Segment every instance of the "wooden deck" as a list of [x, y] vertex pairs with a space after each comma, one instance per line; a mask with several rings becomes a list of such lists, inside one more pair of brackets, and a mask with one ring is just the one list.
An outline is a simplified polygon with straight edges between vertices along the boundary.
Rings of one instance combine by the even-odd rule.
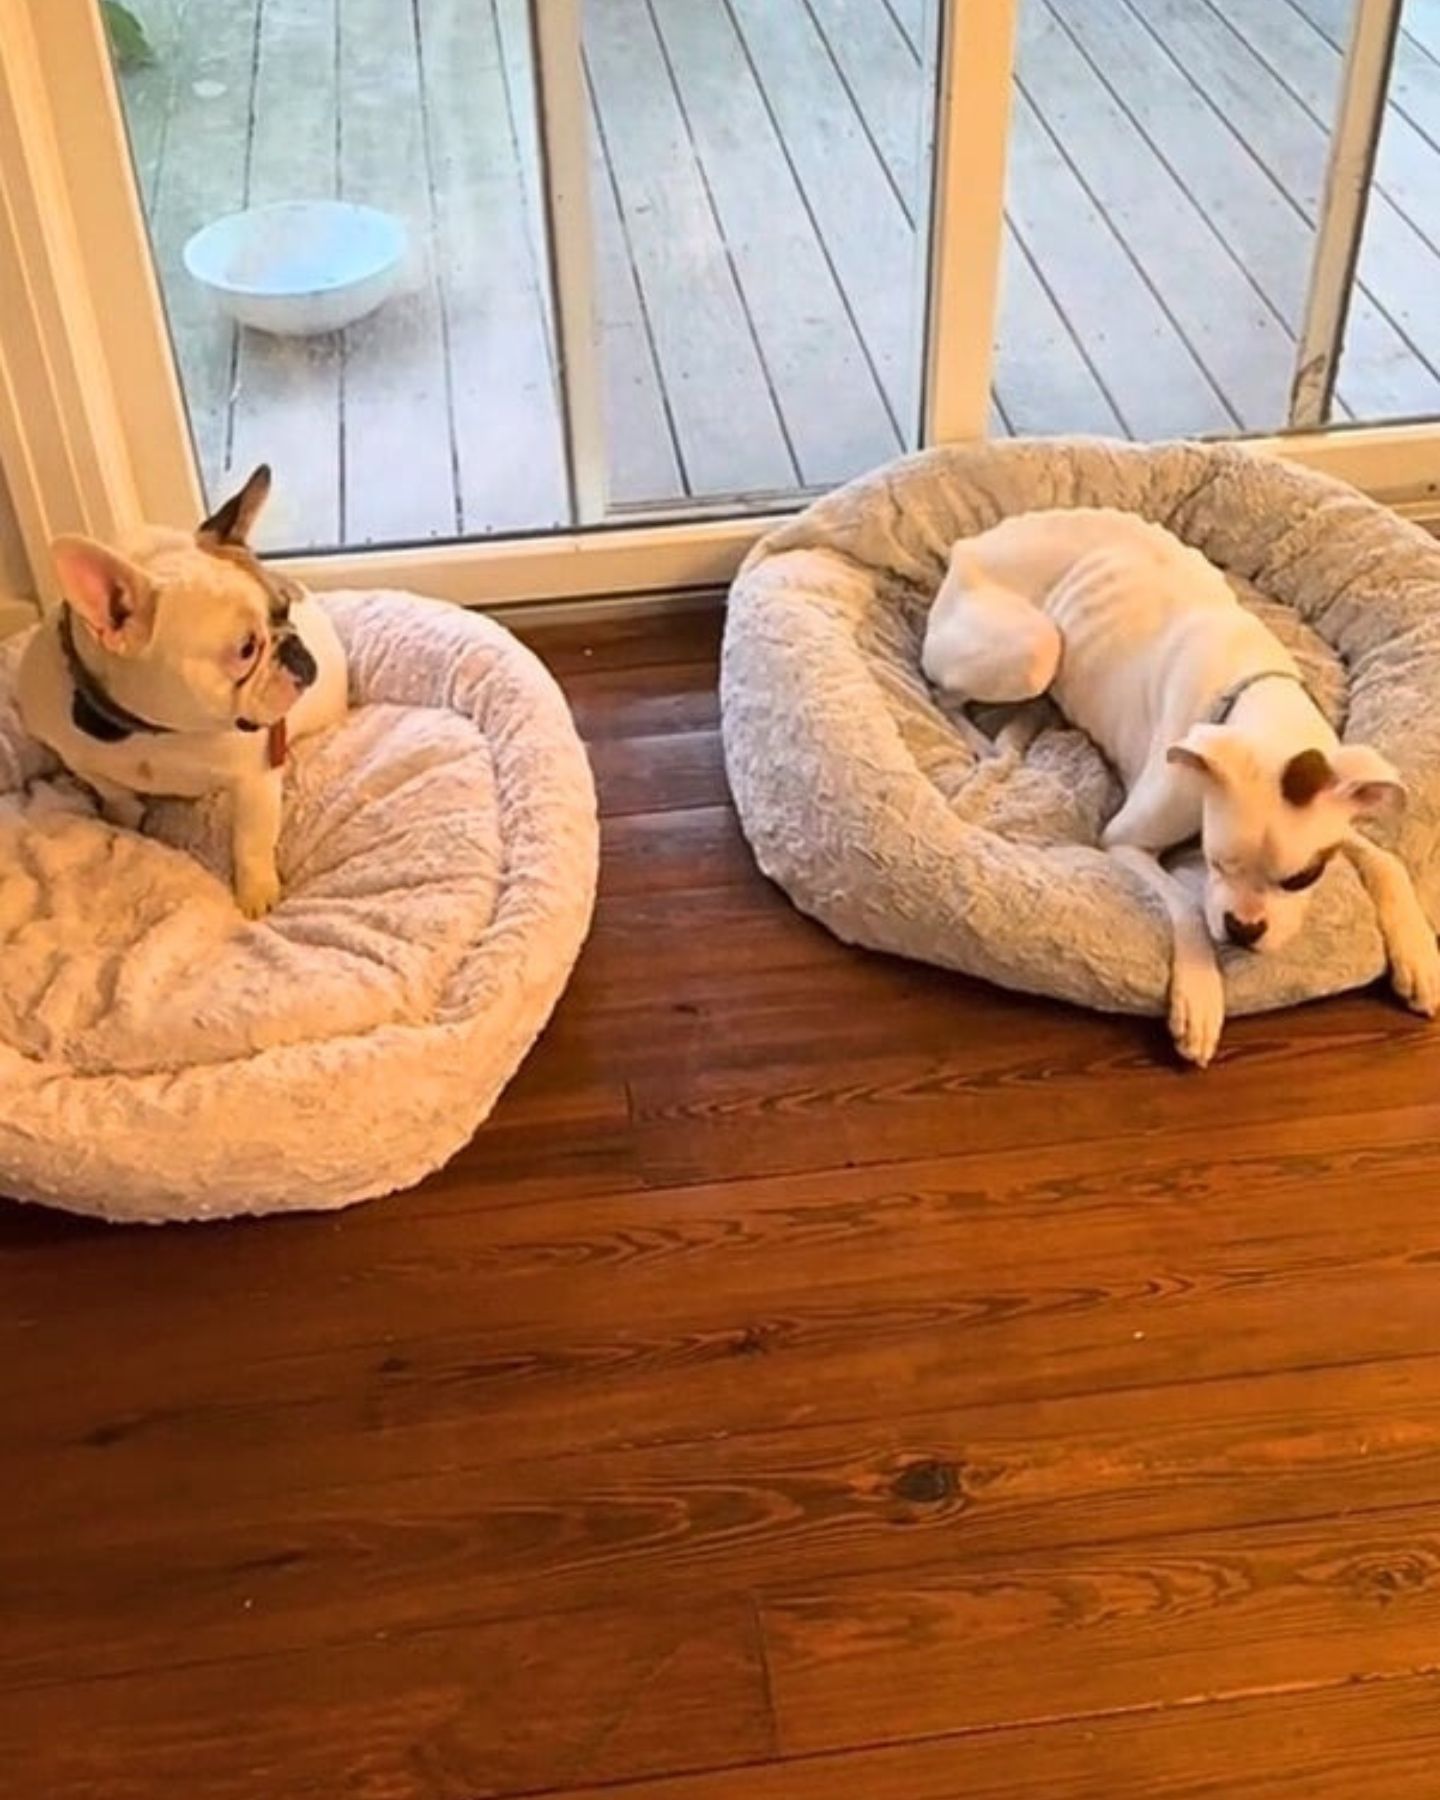
[[[532, 104], [523, 0], [141, 0], [160, 60], [125, 80], [137, 160], [207, 478], [268, 456], [283, 476], [272, 538], [297, 544], [362, 543], [551, 528], [565, 519], [562, 448], [538, 212]], [[898, 451], [913, 413], [918, 343], [916, 230], [927, 192], [924, 0], [585, 0], [585, 29], [611, 498], [620, 510], [821, 487]], [[1018, 68], [994, 412], [997, 431], [1097, 430], [1139, 436], [1269, 430], [1284, 416], [1350, 0], [1025, 0]], [[1440, 413], [1440, 0], [1409, 0], [1336, 414], [1366, 420]], [[420, 248], [411, 291], [341, 339], [289, 345], [228, 328], [179, 270], [180, 246], [201, 222], [242, 205], [318, 192], [366, 199], [401, 213]]]
[[473, 1145], [421, 1189], [332, 1216], [127, 1231], [1, 1205], [0, 1790], [11, 1800], [1074, 1800], [1435, 1800], [1440, 1759], [1440, 1142], [1440, 1035], [1379, 994], [1232, 1023], [1219, 1064], [1199, 1078], [1174, 1067], [1160, 1023], [1081, 1014], [847, 948], [798, 915], [756, 871], [729, 810], [716, 720], [714, 619], [540, 634], [588, 740], [600, 787], [604, 877], [594, 932], [549, 1031]]

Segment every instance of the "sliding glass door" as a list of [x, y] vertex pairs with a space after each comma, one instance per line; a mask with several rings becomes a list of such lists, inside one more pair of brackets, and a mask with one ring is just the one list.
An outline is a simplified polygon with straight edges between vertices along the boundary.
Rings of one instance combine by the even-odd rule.
[[[906, 449], [967, 436], [1077, 430], [1129, 436], [1309, 434], [1287, 448], [1397, 494], [1425, 479], [1432, 434], [1339, 429], [1440, 415], [1440, 348], [1431, 303], [1440, 250], [1440, 0], [1112, 0], [113, 0], [9, 0], [0, 71], [21, 147], [0, 160], [19, 230], [10, 256], [26, 281], [0, 298], [45, 355], [15, 370], [55, 412], [66, 453], [32, 479], [54, 525], [136, 510], [179, 517], [262, 459], [276, 467], [269, 547], [301, 553], [312, 578], [404, 577], [465, 599], [658, 588], [724, 578], [767, 516]], [[91, 297], [46, 311], [38, 271]], [[62, 349], [75, 363], [72, 388], [49, 378]]]
[[[279, 475], [271, 533], [289, 547], [324, 548], [474, 538], [706, 512], [779, 508], [916, 444], [929, 217], [936, 30], [921, 5], [869, 0], [256, 0], [132, 0], [111, 22], [119, 92], [198, 462], [210, 494], [261, 458]], [[302, 297], [364, 268], [366, 212], [374, 208], [404, 234], [404, 260], [379, 306], [341, 329]]]

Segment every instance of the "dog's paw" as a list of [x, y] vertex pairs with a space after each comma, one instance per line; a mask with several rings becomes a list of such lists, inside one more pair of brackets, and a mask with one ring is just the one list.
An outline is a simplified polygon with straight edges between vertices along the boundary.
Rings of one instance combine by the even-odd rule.
[[281, 886], [278, 875], [272, 867], [237, 872], [235, 888], [237, 902], [241, 912], [249, 920], [260, 920], [273, 909], [281, 897]]
[[1417, 925], [1416, 929], [1391, 946], [1391, 980], [1396, 993], [1410, 1009], [1427, 1018], [1434, 1018], [1440, 1011], [1440, 947], [1428, 925]]
[[1217, 966], [1187, 968], [1177, 967], [1173, 972], [1169, 1003], [1169, 1025], [1173, 1040], [1181, 1058], [1203, 1069], [1212, 1061], [1218, 1048], [1225, 1017], [1224, 985]]

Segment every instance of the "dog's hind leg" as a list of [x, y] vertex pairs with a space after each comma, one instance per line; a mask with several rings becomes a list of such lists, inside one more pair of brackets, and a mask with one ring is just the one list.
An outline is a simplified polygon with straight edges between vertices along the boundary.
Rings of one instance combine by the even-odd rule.
[[1034, 700], [1046, 692], [1056, 676], [1061, 656], [1061, 637], [1053, 621], [1022, 595], [988, 579], [975, 557], [962, 558], [958, 550], [930, 612], [922, 648], [922, 668], [935, 687], [968, 701], [999, 704]]

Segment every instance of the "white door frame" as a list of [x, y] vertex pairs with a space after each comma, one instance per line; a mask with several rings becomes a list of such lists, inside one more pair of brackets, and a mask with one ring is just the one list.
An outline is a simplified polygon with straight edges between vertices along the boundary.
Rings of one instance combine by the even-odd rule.
[[[181, 520], [200, 516], [201, 492], [98, 8], [92, 0], [0, 0], [0, 454], [42, 592], [47, 582], [43, 546], [58, 529], [114, 534], [144, 517]], [[958, 0], [946, 7], [939, 43], [933, 221], [922, 432], [928, 444], [985, 434], [1004, 196], [1004, 141], [1018, 0]], [[591, 529], [423, 548], [306, 555], [288, 565], [318, 586], [409, 585], [461, 602], [488, 606], [593, 595], [654, 594], [724, 584], [771, 520], [749, 516]], [[1420, 508], [1432, 504], [1440, 463], [1440, 431], [1424, 426], [1348, 429], [1264, 441], [1282, 454], [1346, 477], [1383, 498]], [[575, 485], [582, 519], [596, 512], [598, 388], [581, 238], [556, 259]], [[581, 92], [575, 0], [543, 0], [538, 65], [570, 95], [568, 124], [551, 122], [544, 144], [550, 215], [567, 232], [575, 227], [584, 134], [573, 115]]]

